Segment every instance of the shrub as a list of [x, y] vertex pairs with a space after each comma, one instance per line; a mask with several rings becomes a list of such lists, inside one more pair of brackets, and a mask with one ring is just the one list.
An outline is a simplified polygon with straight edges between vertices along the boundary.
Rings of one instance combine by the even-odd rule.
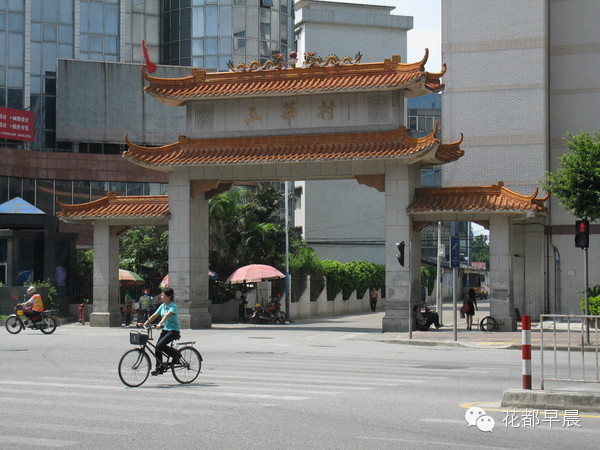
[[345, 275], [344, 264], [338, 261], [330, 260], [323, 260], [322, 262], [324, 271], [327, 281], [327, 298], [329, 301], [333, 301], [337, 295], [343, 290]]
[[331, 301], [335, 299], [336, 295], [342, 292], [344, 299], [348, 299], [352, 291], [356, 290], [359, 298], [363, 296], [365, 291], [371, 287], [383, 288], [385, 280], [385, 266], [363, 261], [345, 263], [329, 260], [322, 261], [327, 283], [327, 299]]
[[317, 253], [311, 247], [304, 247], [295, 255], [291, 255], [289, 260], [290, 272], [299, 277], [303, 277], [307, 275], [314, 275], [316, 276], [324, 274], [323, 262], [318, 257]]
[[[590, 315], [600, 315], [600, 295], [595, 295], [597, 296], [588, 297], [589, 307], [589, 311]], [[585, 314], [585, 297], [581, 299], [580, 306], [582, 313]]]
[[365, 261], [355, 261], [344, 264], [347, 278], [344, 288], [347, 289], [347, 294], [344, 298], [348, 298], [350, 293], [355, 290], [357, 291], [357, 297], [362, 298], [365, 292], [372, 286], [379, 287], [372, 284], [376, 276], [376, 265]]
[[436, 279], [437, 268], [432, 266], [421, 266], [421, 284], [427, 288], [429, 295], [433, 290]]

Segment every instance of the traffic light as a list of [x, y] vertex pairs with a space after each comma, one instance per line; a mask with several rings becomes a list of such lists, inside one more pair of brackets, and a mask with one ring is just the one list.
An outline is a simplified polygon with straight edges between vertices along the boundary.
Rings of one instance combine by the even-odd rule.
[[581, 220], [577, 220], [576, 223], [575, 246], [579, 248], [589, 248], [589, 222], [586, 218]]
[[400, 266], [404, 267], [404, 260], [405, 248], [405, 244], [403, 240], [402, 242], [398, 243], [396, 243], [396, 246], [399, 252], [396, 256], [397, 259], [400, 265]]

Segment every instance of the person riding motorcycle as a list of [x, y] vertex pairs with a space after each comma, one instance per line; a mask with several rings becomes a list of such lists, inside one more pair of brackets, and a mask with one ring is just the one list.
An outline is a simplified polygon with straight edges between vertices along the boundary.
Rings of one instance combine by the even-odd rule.
[[29, 286], [27, 290], [27, 295], [32, 295], [26, 302], [20, 303], [17, 305], [23, 307], [23, 314], [32, 322], [26, 321], [25, 324], [27, 326], [36, 321], [41, 319], [40, 313], [44, 311], [43, 301], [40, 295], [36, 291], [36, 286]]

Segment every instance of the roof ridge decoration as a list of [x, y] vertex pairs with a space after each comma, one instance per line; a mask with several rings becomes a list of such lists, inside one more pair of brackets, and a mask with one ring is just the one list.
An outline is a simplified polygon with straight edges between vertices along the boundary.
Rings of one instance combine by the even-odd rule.
[[280, 70], [284, 68], [283, 54], [274, 54], [274, 60], [269, 59], [261, 66], [260, 61], [256, 60], [251, 61], [248, 65], [242, 64], [238, 64], [236, 67], [231, 60], [227, 64], [228, 68], [233, 72], [263, 71], [266, 70]]
[[549, 209], [543, 205], [549, 199], [549, 194], [537, 199], [538, 189], [531, 195], [521, 194], [505, 187], [504, 182], [500, 181], [496, 185], [486, 186], [471, 186], [436, 188], [416, 188], [415, 193], [415, 198], [406, 211], [410, 214], [420, 214], [446, 211], [457, 212], [502, 212], [537, 213], [545, 213]]
[[328, 55], [324, 61], [322, 57], [318, 56], [316, 52], [304, 52], [305, 59], [302, 67], [320, 67], [337, 66], [347, 64], [358, 64], [362, 58], [362, 54], [358, 52], [353, 59], [348, 56], [346, 56], [340, 59], [337, 55], [333, 54]]
[[203, 139], [191, 139], [181, 135], [177, 142], [159, 147], [146, 147], [134, 144], [125, 137], [129, 149], [123, 153], [123, 157], [136, 164], [157, 170], [169, 171], [176, 167], [213, 165], [279, 163], [290, 162], [309, 162], [381, 159], [404, 159], [407, 164], [442, 164], [458, 160], [464, 153], [459, 147], [460, 141], [445, 145], [436, 137], [437, 125], [427, 137], [413, 138], [403, 126], [388, 131], [291, 135], [230, 137]]
[[149, 83], [143, 90], [166, 104], [173, 106], [180, 106], [191, 100], [292, 95], [305, 95], [318, 93], [363, 92], [406, 89], [408, 96], [421, 95], [443, 91], [444, 87], [440, 80], [448, 68], [444, 64], [441, 72], [425, 72], [425, 66], [430, 52], [426, 48], [423, 60], [413, 63], [401, 63], [400, 56], [396, 55], [382, 62], [368, 63], [360, 63], [357, 55], [353, 61], [348, 57], [340, 59], [334, 55], [328, 56], [323, 62], [320, 58], [300, 67], [284, 67], [275, 61], [267, 62], [262, 66], [255, 60], [247, 66], [242, 64], [232, 70], [224, 72], [207, 72], [198, 68], [192, 68], [190, 76], [175, 78], [165, 78], [153, 76], [148, 73], [145, 66], [140, 67], [143, 76]]

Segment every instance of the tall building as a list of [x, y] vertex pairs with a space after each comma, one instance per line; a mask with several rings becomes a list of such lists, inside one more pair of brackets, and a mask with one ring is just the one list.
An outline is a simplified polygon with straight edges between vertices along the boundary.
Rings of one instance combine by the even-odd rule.
[[[165, 178], [121, 163], [120, 153], [124, 150], [124, 135], [129, 130], [143, 129], [145, 133], [139, 141], [154, 145], [170, 142], [185, 125], [173, 125], [178, 120], [185, 121], [183, 112], [144, 104], [141, 79], [137, 98], [123, 97], [123, 104], [107, 103], [106, 89], [115, 89], [126, 80], [137, 79], [135, 72], [144, 60], [141, 43], [145, 39], [151, 59], [158, 64], [227, 70], [227, 65], [268, 59], [279, 53], [287, 54], [293, 34], [292, 26], [293, 16], [292, 0], [183, 0], [179, 1], [139, 0], [118, 1], [48, 0], [0, 0], [0, 107], [33, 111], [35, 119], [33, 143], [0, 138], [0, 147], [6, 163], [0, 170], [0, 203], [18, 195], [51, 215], [56, 212], [55, 196], [65, 203], [88, 201], [108, 191], [130, 195], [163, 194]], [[154, 118], [149, 123], [138, 124], [139, 114], [130, 113], [134, 108], [145, 108], [144, 113]], [[171, 134], [151, 131], [166, 125], [170, 126]], [[58, 151], [82, 154], [72, 158], [58, 155]], [[133, 63], [134, 67], [126, 68], [110, 63]], [[50, 152], [46, 154], [30, 153], [26, 150]], [[63, 79], [56, 80], [61, 70]]]
[[[525, 194], [533, 194], [547, 173], [558, 168], [557, 158], [567, 150], [563, 139], [569, 131], [576, 135], [582, 130], [592, 133], [600, 127], [600, 28], [600, 2], [593, 0], [566, 1], [562, 0], [496, 1], [449, 0], [442, 2], [442, 43], [443, 59], [451, 70], [446, 74], [443, 110], [444, 135], [449, 137], [461, 132], [466, 136], [461, 146], [465, 153], [460, 164], [447, 165], [443, 170], [443, 186], [487, 185], [502, 181], [509, 187]], [[521, 313], [536, 315], [543, 312], [580, 314], [579, 301], [585, 286], [583, 252], [574, 246], [575, 218], [561, 207], [557, 199], [551, 198], [549, 214], [542, 220], [510, 220], [511, 231], [508, 241], [513, 278], [503, 280]], [[599, 284], [600, 252], [589, 251], [590, 285]], [[590, 249], [597, 249], [600, 242], [598, 225], [592, 225]], [[491, 233], [491, 266], [495, 264], [494, 237]]]
[[[166, 175], [123, 162], [121, 153], [125, 148], [125, 133], [140, 143], [158, 145], [170, 142], [185, 128], [185, 111], [145, 101], [138, 67], [143, 61], [142, 40], [146, 40], [149, 56], [153, 62], [160, 64], [159, 74], [169, 77], [189, 75], [189, 66], [226, 71], [229, 63], [235, 65], [255, 60], [263, 62], [277, 54], [288, 55], [293, 37], [293, 0], [0, 0], [0, 107], [12, 110], [34, 112], [33, 141], [11, 140], [0, 134], [0, 204], [19, 196], [48, 215], [54, 215], [58, 209], [56, 198], [66, 204], [86, 202], [101, 197], [108, 191], [121, 195], [155, 195], [167, 193]], [[91, 226], [61, 223], [60, 231], [77, 232], [79, 246], [91, 246]]]

